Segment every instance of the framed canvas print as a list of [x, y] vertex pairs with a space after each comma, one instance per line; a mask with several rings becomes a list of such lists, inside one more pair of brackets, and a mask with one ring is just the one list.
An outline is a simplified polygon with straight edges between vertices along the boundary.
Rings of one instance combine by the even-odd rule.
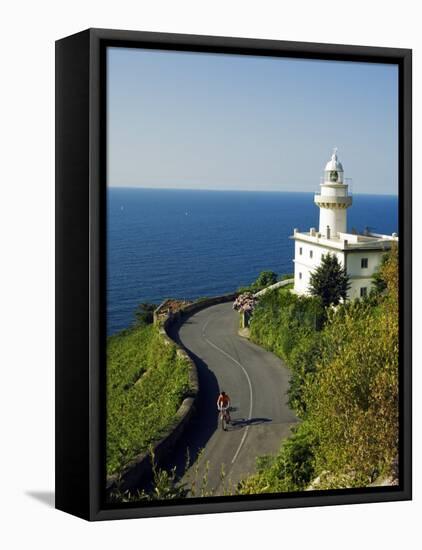
[[405, 500], [411, 498], [411, 50], [91, 29], [56, 42], [56, 314], [56, 507], [89, 520]]

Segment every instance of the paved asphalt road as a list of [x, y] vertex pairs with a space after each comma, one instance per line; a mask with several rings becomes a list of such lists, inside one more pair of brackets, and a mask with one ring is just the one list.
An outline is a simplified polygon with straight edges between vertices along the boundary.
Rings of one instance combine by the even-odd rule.
[[[255, 470], [256, 456], [278, 452], [282, 439], [289, 435], [291, 426], [298, 420], [287, 404], [289, 372], [279, 358], [238, 335], [239, 315], [232, 310], [232, 302], [209, 307], [189, 317], [172, 336], [181, 343], [194, 359], [198, 367], [199, 384], [200, 390], [197, 410], [189, 428], [172, 455], [172, 462], [165, 466], [176, 465], [181, 473], [185, 461], [186, 451], [188, 447], [191, 458], [195, 459], [199, 450], [203, 449], [199, 465], [200, 477], [204, 471], [205, 465], [209, 460], [208, 487], [217, 495], [225, 491], [220, 476], [221, 468], [224, 463], [226, 487], [229, 479], [234, 484]], [[216, 401], [220, 390], [224, 390], [230, 396], [233, 409], [231, 413], [232, 423], [225, 433], [219, 425]], [[194, 475], [192, 466], [182, 480], [187, 482]]]

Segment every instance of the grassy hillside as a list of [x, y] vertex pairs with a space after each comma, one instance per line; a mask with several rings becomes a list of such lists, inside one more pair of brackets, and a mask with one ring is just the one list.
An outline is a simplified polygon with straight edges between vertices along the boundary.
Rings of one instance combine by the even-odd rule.
[[144, 325], [120, 333], [109, 338], [107, 345], [107, 475], [118, 472], [124, 465], [139, 453], [148, 449], [149, 444], [159, 437], [174, 421], [176, 412], [189, 390], [189, 362], [177, 355], [175, 346], [166, 344], [154, 325]]
[[379, 275], [385, 283], [385, 290], [365, 300], [338, 306], [335, 310], [324, 310], [317, 300], [274, 292], [264, 297], [252, 318], [251, 335], [254, 341], [273, 351], [286, 360], [292, 371], [290, 402], [303, 420], [275, 457], [262, 457], [258, 463], [258, 473], [241, 483], [240, 492], [246, 494], [300, 490], [306, 489], [312, 482], [316, 488], [365, 487], [380, 477], [394, 477], [393, 466], [398, 454], [398, 265], [397, 250], [393, 250], [381, 268]]

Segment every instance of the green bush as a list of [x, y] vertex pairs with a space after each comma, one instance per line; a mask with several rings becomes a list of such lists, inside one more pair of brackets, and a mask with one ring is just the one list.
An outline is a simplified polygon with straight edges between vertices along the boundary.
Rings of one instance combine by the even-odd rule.
[[294, 429], [293, 433], [283, 444], [277, 456], [265, 456], [257, 460], [257, 474], [250, 476], [240, 483], [237, 490], [238, 494], [254, 494], [278, 492], [298, 491], [306, 489], [315, 475], [314, 460], [314, 451], [317, 445], [314, 437], [307, 424], [303, 423]]
[[292, 351], [289, 358], [289, 366], [292, 372], [288, 391], [289, 399], [289, 405], [295, 410], [299, 417], [304, 418], [306, 414], [307, 408], [305, 393], [307, 386], [313, 384], [317, 365], [322, 355], [321, 336], [319, 332], [309, 332], [306, 336], [300, 339], [298, 343]]
[[259, 290], [266, 287], [276, 283], [277, 281], [277, 275], [275, 272], [271, 271], [262, 271], [255, 282], [254, 282], [252, 286], [257, 290]]
[[348, 486], [362, 486], [373, 482], [378, 475], [389, 475], [393, 462], [398, 454], [398, 313], [390, 308], [390, 303], [382, 303], [376, 311], [364, 301], [341, 307], [331, 316], [323, 335], [323, 352], [318, 360], [313, 382], [305, 387], [304, 398], [307, 404], [307, 418], [320, 443], [319, 450], [314, 454], [317, 471], [329, 471], [332, 475], [327, 487], [336, 487], [339, 479], [346, 476]]
[[292, 371], [288, 401], [303, 420], [275, 457], [262, 457], [258, 462], [258, 472], [241, 483], [238, 491], [246, 494], [300, 490], [308, 487], [317, 478], [316, 488], [325, 489], [367, 486], [380, 476], [395, 476], [394, 465], [398, 456], [398, 378], [399, 334], [398, 297], [398, 251], [395, 246], [380, 267], [379, 278], [382, 282], [382, 294], [374, 293], [369, 299], [355, 301], [324, 309], [316, 298], [302, 298], [277, 291], [270, 292], [261, 299], [252, 317], [251, 334], [254, 341], [284, 358]]
[[135, 311], [135, 326], [141, 326], [153, 323], [153, 318], [154, 312], [157, 307], [155, 304], [147, 303], [140, 303]]
[[239, 287], [236, 291], [240, 294], [248, 292], [252, 292], [254, 293], [259, 291], [266, 287], [276, 283], [278, 279], [276, 273], [272, 271], [262, 271], [256, 280], [248, 286]]
[[372, 277], [372, 289], [373, 293], [377, 294], [381, 294], [386, 291], [387, 287], [387, 282], [384, 280], [383, 271], [387, 262], [388, 262], [389, 254], [387, 253], [383, 255], [383, 256], [379, 267]]
[[267, 293], [261, 297], [254, 311], [251, 322], [251, 339], [258, 344], [273, 352], [288, 362], [290, 355], [298, 344], [305, 338], [322, 328], [326, 315], [319, 299], [300, 296], [277, 289]]
[[294, 273], [287, 273], [289, 274], [284, 274], [279, 276], [278, 279], [278, 281], [282, 281], [290, 279], [294, 279]]

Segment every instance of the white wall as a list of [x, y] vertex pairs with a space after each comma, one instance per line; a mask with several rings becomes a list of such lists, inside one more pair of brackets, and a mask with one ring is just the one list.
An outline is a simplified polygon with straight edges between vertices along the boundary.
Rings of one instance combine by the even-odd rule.
[[[371, 276], [377, 269], [381, 261], [382, 257], [385, 253], [384, 251], [361, 251], [357, 252], [347, 252], [347, 271], [350, 277], [357, 276]], [[364, 269], [361, 268], [361, 259], [366, 258], [368, 259], [368, 268]]]
[[300, 294], [307, 294], [308, 292], [309, 282], [311, 270], [308, 266], [302, 264], [297, 260], [294, 264], [294, 291]]
[[[311, 271], [320, 263], [320, 254], [315, 249], [316, 247], [301, 241], [295, 241], [294, 272], [294, 290], [300, 294], [308, 292], [309, 280]], [[313, 258], [310, 257], [311, 250], [313, 253]]]
[[[340, 264], [344, 266], [344, 255], [342, 251], [337, 251], [333, 249], [327, 249], [317, 245], [299, 240], [295, 240], [294, 254], [294, 288], [295, 292], [307, 294], [308, 292], [310, 278], [311, 272], [321, 263], [322, 255], [329, 253], [337, 256]], [[302, 253], [299, 252], [302, 248]]]
[[348, 298], [351, 299], [360, 298], [361, 296], [360, 292], [362, 287], [367, 289], [368, 296], [372, 287], [372, 279], [368, 277], [369, 278], [356, 278], [358, 279], [350, 278], [350, 288], [348, 294]]
[[[347, 271], [350, 278], [351, 286], [348, 295], [349, 299], [360, 298], [360, 290], [363, 286], [367, 288], [368, 295], [373, 285], [372, 275], [376, 272], [378, 267], [385, 252], [383, 251], [360, 251], [358, 252], [348, 253], [346, 261], [347, 265]], [[361, 268], [361, 260], [366, 257], [368, 261], [368, 268]]]
[[[2, 422], [2, 442], [6, 450], [2, 452], [1, 543], [6, 549], [30, 548], [34, 550], [93, 548], [108, 550], [139, 545], [177, 549], [186, 547], [187, 536], [204, 550], [215, 549], [216, 541], [221, 539], [228, 548], [257, 549], [274, 541], [281, 548], [338, 550], [415, 548], [420, 536], [420, 519], [422, 515], [422, 477], [419, 470], [422, 462], [422, 404], [420, 398], [414, 402], [414, 452], [416, 501], [412, 502], [326, 507], [112, 522], [91, 525], [45, 506], [54, 487], [54, 310], [54, 211], [54, 40], [90, 26], [232, 36], [414, 48], [414, 151], [422, 150], [422, 38], [418, 3], [413, 0], [394, 2], [356, 0], [352, 3], [329, 0], [286, 2], [278, 1], [213, 0], [143, 1], [74, 0], [69, 2], [27, 0], [3, 4], [1, 41], [2, 79], [0, 107], [2, 166], [2, 213], [0, 223], [3, 268], [0, 272], [2, 392], [0, 411]], [[422, 285], [415, 285], [415, 335], [421, 333]], [[416, 281], [422, 270], [421, 243], [415, 238], [414, 268]], [[414, 368], [414, 388], [422, 388], [422, 369]], [[414, 182], [422, 181], [421, 162], [414, 162]], [[422, 202], [422, 186], [414, 185], [414, 205]], [[422, 362], [421, 347], [415, 345], [414, 366]], [[319, 133], [328, 130], [316, 127], [315, 142]]]
[[322, 235], [327, 236], [327, 226], [329, 226], [331, 231], [331, 237], [335, 237], [337, 233], [343, 232], [347, 232], [347, 209], [335, 208], [320, 208], [319, 231]]

